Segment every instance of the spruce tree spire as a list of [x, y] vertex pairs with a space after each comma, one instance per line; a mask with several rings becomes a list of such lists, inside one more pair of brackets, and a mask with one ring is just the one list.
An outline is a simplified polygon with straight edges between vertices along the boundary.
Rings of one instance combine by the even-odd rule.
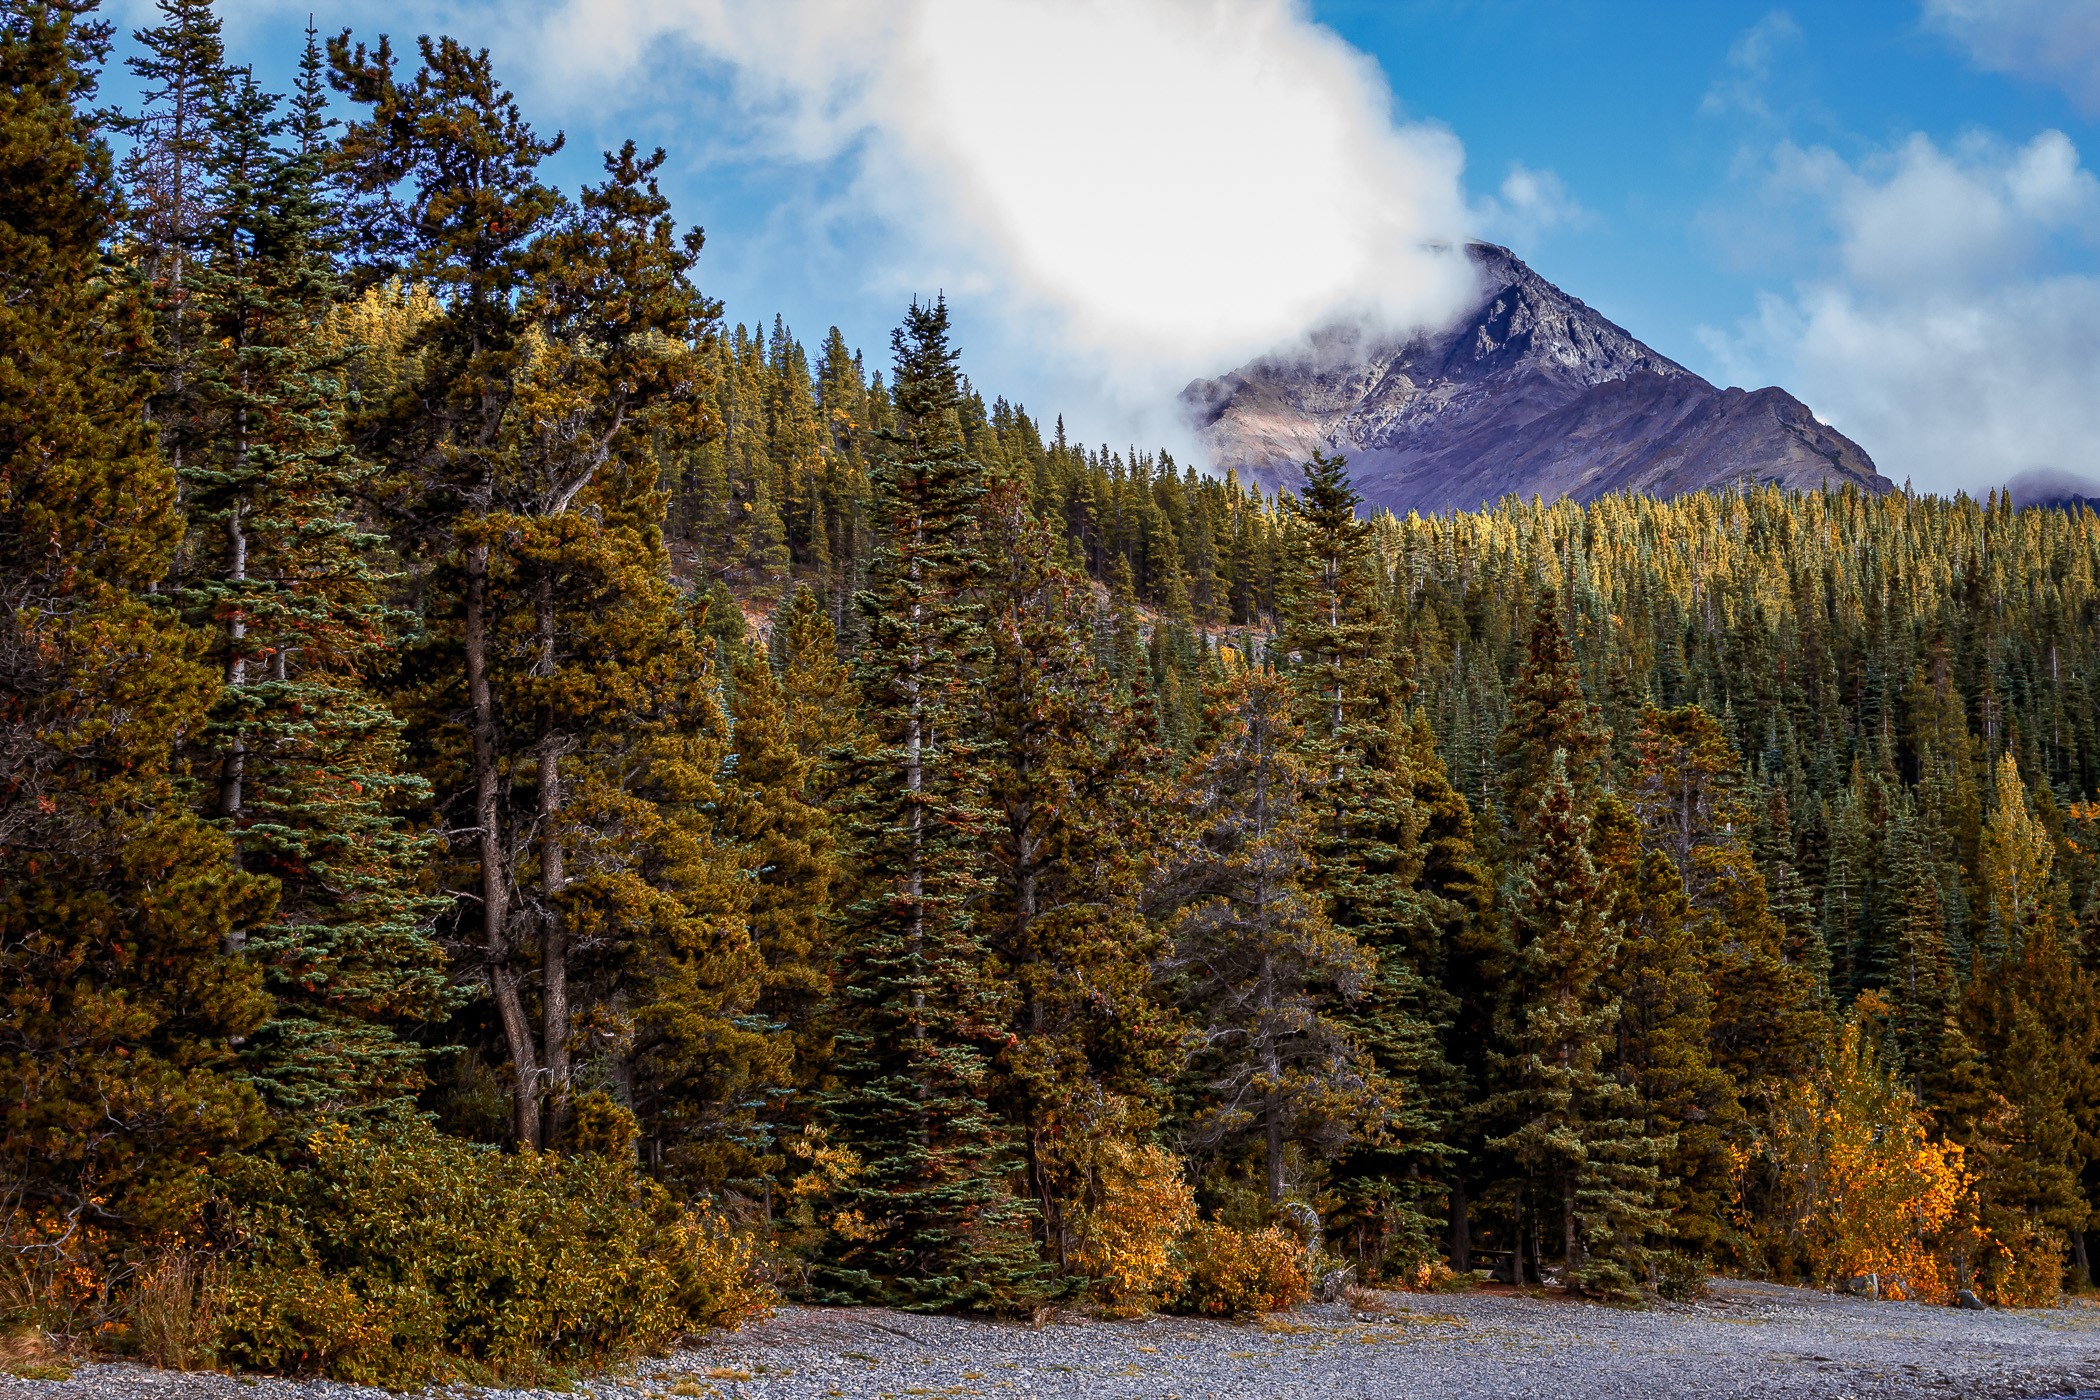
[[1031, 1235], [1032, 1210], [1005, 1185], [1017, 1159], [1013, 1131], [984, 1100], [993, 1052], [1000, 1041], [999, 991], [984, 980], [985, 947], [974, 906], [986, 884], [977, 857], [989, 825], [979, 736], [970, 730], [970, 690], [984, 665], [983, 605], [975, 592], [985, 571], [976, 512], [984, 487], [982, 464], [964, 448], [958, 416], [961, 399], [945, 301], [914, 303], [893, 338], [895, 427], [880, 435], [884, 450], [873, 473], [877, 534], [868, 588], [854, 599], [867, 631], [856, 660], [872, 745], [837, 757], [850, 783], [843, 808], [853, 877], [842, 893], [841, 964], [849, 991], [838, 1038], [840, 1086], [826, 1104], [840, 1141], [862, 1154], [864, 1169], [848, 1190], [848, 1205], [868, 1223], [839, 1238], [812, 1276], [820, 1296], [914, 1308], [1012, 1308], [1035, 1296], [1043, 1273]]
[[0, 1091], [10, 1110], [0, 1155], [19, 1238], [75, 1238], [93, 1263], [103, 1240], [114, 1256], [155, 1232], [185, 1228], [202, 1198], [197, 1163], [256, 1142], [268, 1129], [259, 1099], [237, 1076], [236, 1050], [269, 1016], [260, 972], [232, 947], [271, 913], [275, 881], [234, 869], [229, 838], [197, 817], [187, 802], [178, 755], [202, 733], [218, 680], [196, 657], [199, 637], [153, 597], [179, 542], [178, 483], [145, 417], [150, 310], [102, 258], [121, 214], [107, 148], [94, 132], [92, 68], [107, 56], [107, 27], [81, 22], [79, 6], [27, 5], [0, 15], [0, 316], [0, 626], [0, 971], [10, 997]]
[[1565, 753], [1565, 773], [1578, 805], [1587, 808], [1603, 780], [1602, 768], [1610, 741], [1595, 707], [1585, 695], [1582, 672], [1564, 626], [1559, 593], [1547, 583], [1534, 594], [1527, 645], [1508, 699], [1509, 717], [1494, 745], [1503, 776], [1502, 796], [1507, 814], [1521, 831], [1535, 806], [1530, 797], [1540, 787], [1555, 752]]
[[1620, 1013], [1606, 977], [1619, 945], [1619, 930], [1608, 922], [1604, 887], [1588, 850], [1591, 820], [1578, 806], [1565, 749], [1555, 751], [1536, 789], [1530, 855], [1517, 876], [1510, 915], [1516, 962], [1498, 1066], [1504, 1085], [1492, 1107], [1516, 1125], [1489, 1145], [1512, 1156], [1541, 1210], [1558, 1210], [1566, 1285], [1630, 1293], [1634, 1282], [1626, 1263], [1643, 1237], [1666, 1223], [1654, 1207], [1661, 1144], [1647, 1135], [1637, 1094], [1614, 1078], [1603, 1062]]

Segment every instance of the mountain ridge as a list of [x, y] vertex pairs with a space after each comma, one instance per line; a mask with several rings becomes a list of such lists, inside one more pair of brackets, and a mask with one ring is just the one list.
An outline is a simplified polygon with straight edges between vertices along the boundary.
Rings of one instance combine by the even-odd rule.
[[1877, 492], [1893, 489], [1864, 451], [1780, 387], [1719, 389], [1537, 274], [1505, 247], [1475, 242], [1466, 249], [1481, 276], [1483, 295], [1474, 308], [1443, 331], [1375, 340], [1347, 327], [1315, 335], [1302, 355], [1266, 358], [1183, 390], [1183, 403], [1214, 468], [1235, 470], [1270, 490], [1294, 487], [1312, 449], [1343, 453], [1367, 506], [1399, 512], [1472, 509], [1507, 494], [1588, 500], [1614, 490], [1670, 495], [1747, 480], [1800, 488], [1847, 482]]

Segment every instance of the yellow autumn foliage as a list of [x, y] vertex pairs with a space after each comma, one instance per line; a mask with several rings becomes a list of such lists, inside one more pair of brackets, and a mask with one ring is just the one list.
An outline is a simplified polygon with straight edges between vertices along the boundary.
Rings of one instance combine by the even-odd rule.
[[1189, 1273], [1177, 1303], [1177, 1310], [1207, 1314], [1254, 1313], [1275, 1311], [1293, 1306], [1311, 1296], [1306, 1251], [1296, 1238], [1275, 1226], [1249, 1231], [1203, 1221], [1196, 1226], [1185, 1247]]
[[223, 1286], [218, 1291], [214, 1352], [221, 1363], [398, 1388], [462, 1379], [534, 1380], [659, 1349], [686, 1331], [736, 1326], [768, 1309], [772, 1299], [755, 1243], [710, 1210], [682, 1208], [627, 1160], [530, 1152], [508, 1154], [440, 1135], [417, 1119], [361, 1134], [336, 1124], [316, 1131], [290, 1161], [231, 1157], [216, 1168], [229, 1205]]
[[1852, 1016], [1834, 1031], [1817, 1071], [1783, 1086], [1775, 1095], [1762, 1153], [1744, 1158], [1744, 1170], [1769, 1169], [1776, 1179], [1776, 1211], [1758, 1225], [1773, 1253], [1822, 1284], [1871, 1274], [1879, 1277], [1884, 1296], [1942, 1301], [1953, 1287], [1946, 1253], [1952, 1232], [1969, 1230], [1975, 1203], [1960, 1145], [1931, 1141], [1923, 1109], [1886, 1063], [1866, 1026], [1887, 1007], [1871, 992], [1861, 996]]
[[1196, 1224], [1195, 1199], [1177, 1156], [1163, 1149], [1110, 1138], [1095, 1145], [1093, 1166], [1094, 1203], [1077, 1214], [1077, 1269], [1094, 1281], [1093, 1298], [1110, 1316], [1131, 1316], [1158, 1308], [1162, 1299], [1176, 1295], [1189, 1274], [1179, 1246]]

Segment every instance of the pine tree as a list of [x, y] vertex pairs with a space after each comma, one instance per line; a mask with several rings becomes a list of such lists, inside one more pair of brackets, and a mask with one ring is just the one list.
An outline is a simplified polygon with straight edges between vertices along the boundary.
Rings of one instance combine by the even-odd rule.
[[530, 278], [537, 248], [565, 203], [536, 177], [537, 164], [562, 144], [539, 139], [495, 80], [487, 60], [449, 39], [419, 41], [423, 64], [410, 83], [398, 83], [391, 44], [352, 46], [348, 30], [328, 42], [331, 83], [370, 115], [347, 124], [335, 161], [351, 200], [345, 211], [350, 259], [366, 283], [397, 273], [434, 289], [443, 313], [419, 332], [411, 379], [351, 423], [355, 445], [388, 468], [391, 524], [402, 554], [432, 553], [457, 570], [457, 659], [466, 707], [468, 798], [460, 844], [478, 888], [478, 908], [463, 908], [458, 917], [478, 923], [485, 981], [503, 1031], [514, 1087], [512, 1133], [521, 1145], [542, 1140], [543, 1068], [524, 998], [529, 970], [513, 905], [517, 887], [505, 735], [494, 682], [492, 574], [498, 569], [490, 520], [506, 507], [504, 438], [511, 402], [531, 354]]
[[1334, 928], [1304, 884], [1312, 872], [1317, 812], [1308, 799], [1318, 779], [1297, 749], [1300, 735], [1287, 682], [1272, 672], [1240, 662], [1209, 697], [1207, 740], [1185, 768], [1176, 804], [1181, 825], [1168, 855], [1163, 881], [1178, 912], [1169, 928], [1174, 945], [1165, 967], [1205, 1046], [1192, 1065], [1203, 1094], [1189, 1135], [1192, 1149], [1203, 1156], [1246, 1145], [1262, 1162], [1268, 1202], [1281, 1205], [1291, 1186], [1287, 1144], [1316, 1160], [1333, 1157], [1354, 1141], [1382, 1139], [1398, 1098], [1337, 1015], [1366, 992], [1375, 961], [1345, 933]]
[[1981, 949], [1991, 961], [2019, 950], [2028, 938], [2052, 928], [2057, 911], [2050, 895], [2050, 875], [2055, 853], [2050, 836], [2029, 810], [2027, 791], [2016, 759], [2009, 753], [2000, 756], [1995, 771], [1996, 799], [1981, 836], [1980, 874], [1987, 903], [1989, 933]]
[[1532, 852], [1518, 875], [1509, 910], [1515, 959], [1509, 1005], [1499, 1029], [1505, 1049], [1495, 1064], [1503, 1085], [1492, 1105], [1515, 1126], [1488, 1145], [1511, 1156], [1520, 1171], [1524, 1197], [1559, 1206], [1566, 1285], [1629, 1292], [1634, 1284], [1626, 1263], [1643, 1236], [1664, 1228], [1664, 1218], [1655, 1208], [1660, 1143], [1647, 1136], [1638, 1095], [1613, 1077], [1603, 1062], [1621, 1011], [1607, 983], [1620, 934], [1606, 922], [1605, 891], [1587, 848], [1591, 822], [1578, 807], [1565, 750], [1558, 750], [1533, 794], [1538, 805], [1530, 820]]
[[[735, 723], [736, 783], [743, 800], [736, 823], [737, 834], [754, 848], [757, 878], [747, 919], [753, 940], [766, 961], [765, 991], [758, 1005], [761, 1013], [785, 1023], [794, 1035], [797, 1049], [796, 1082], [811, 1085], [830, 1057], [830, 1037], [819, 1016], [829, 992], [831, 954], [825, 916], [838, 869], [836, 832], [817, 788], [817, 750], [798, 744], [790, 709], [790, 686], [804, 677], [791, 675], [785, 685], [761, 650], [746, 648], [735, 665], [733, 711]], [[828, 640], [829, 629], [806, 587], [796, 594], [795, 619], [808, 628], [812, 618]], [[808, 643], [797, 638], [798, 654]]]
[[1406, 1176], [1441, 1166], [1440, 1123], [1415, 1103], [1419, 1081], [1451, 1078], [1434, 1028], [1452, 1009], [1433, 981], [1443, 962], [1437, 909], [1421, 895], [1423, 814], [1416, 809], [1405, 711], [1407, 657], [1395, 650], [1385, 606], [1386, 582], [1373, 550], [1374, 526], [1356, 516], [1361, 499], [1349, 484], [1344, 460], [1316, 453], [1304, 468], [1304, 483], [1296, 500], [1286, 500], [1276, 647], [1291, 658], [1287, 676], [1296, 692], [1306, 760], [1321, 776], [1318, 886], [1325, 897], [1327, 918], [1373, 955], [1377, 967], [1366, 994], [1343, 1015], [1378, 1067], [1410, 1101], [1376, 1160], [1361, 1150], [1337, 1169], [1359, 1214], [1377, 1219], [1380, 1235], [1417, 1256], [1426, 1250], [1427, 1219], [1414, 1209]]
[[[640, 156], [631, 142], [604, 158], [606, 177], [571, 206], [536, 177], [538, 163], [561, 147], [533, 133], [481, 54], [444, 38], [419, 40], [422, 66], [409, 83], [398, 83], [390, 45], [352, 46], [347, 32], [328, 43], [333, 82], [370, 114], [346, 127], [337, 162], [354, 200], [347, 212], [354, 256], [368, 278], [400, 270], [438, 290], [444, 312], [418, 333], [415, 378], [354, 422], [355, 440], [388, 466], [396, 547], [437, 565], [426, 610], [443, 620], [408, 670], [416, 705], [451, 711], [429, 729], [463, 728], [466, 752], [433, 755], [440, 805], [455, 815], [455, 846], [479, 894], [456, 915], [478, 951], [512, 1071], [514, 1139], [526, 1146], [559, 1140], [572, 1102], [575, 1011], [569, 976], [597, 895], [616, 901], [640, 881], [680, 907], [653, 928], [675, 942], [708, 922], [672, 873], [652, 882], [642, 842], [600, 883], [570, 879], [571, 850], [591, 847], [622, 807], [610, 797], [638, 780], [630, 770], [594, 771], [590, 752], [616, 760], [632, 747], [675, 742], [636, 695], [687, 684], [704, 666], [668, 581], [651, 430], [697, 428], [697, 364], [681, 348], [703, 339], [719, 309], [690, 285], [700, 235], [679, 237], [655, 179], [665, 155]], [[732, 943], [742, 930], [727, 908], [712, 926]], [[667, 833], [680, 828], [676, 789], [665, 796]], [[536, 973], [539, 1025], [527, 1005]]]
[[1714, 996], [1711, 1049], [1714, 1063], [1731, 1075], [1745, 1095], [1772, 1079], [1798, 1069], [1820, 1029], [1814, 987], [1807, 969], [1784, 958], [1784, 930], [1770, 912], [1768, 893], [1746, 838], [1753, 829], [1752, 811], [1741, 790], [1741, 761], [1721, 722], [1696, 704], [1665, 712], [1649, 706], [1635, 741], [1637, 770], [1632, 777], [1631, 807], [1641, 823], [1643, 843], [1667, 856], [1681, 879], [1695, 940]]
[[1910, 811], [1902, 811], [1890, 836], [1893, 852], [1887, 916], [1893, 947], [1884, 991], [1890, 1004], [1888, 1039], [1901, 1070], [1920, 1096], [1933, 1070], [1931, 1060], [1950, 1010], [1948, 994], [1953, 980], [1943, 949], [1944, 919], [1940, 889]]
[[1739, 1149], [1749, 1129], [1734, 1081], [1713, 1063], [1710, 1047], [1713, 995], [1681, 878], [1666, 852], [1642, 849], [1640, 826], [1624, 803], [1613, 796], [1601, 804], [1590, 838], [1590, 851], [1604, 882], [1610, 920], [1621, 929], [1620, 944], [1606, 981], [1620, 1003], [1611, 1066], [1621, 1080], [1639, 1093], [1647, 1137], [1661, 1148], [1656, 1205], [1667, 1217], [1669, 1238], [1678, 1245], [1709, 1255], [1736, 1234], [1729, 1210], [1735, 1188], [1732, 1149]]
[[225, 66], [221, 24], [211, 0], [155, 0], [162, 23], [135, 30], [132, 38], [141, 51], [126, 64], [143, 85], [141, 111], [135, 115], [116, 114], [112, 126], [131, 140], [120, 172], [130, 196], [129, 242], [149, 286], [157, 332], [151, 360], [159, 381], [149, 409], [159, 426], [162, 445], [179, 473], [185, 465], [195, 383], [195, 357], [212, 344], [192, 305], [192, 271], [200, 240], [212, 216], [207, 181], [232, 71]]
[[234, 75], [214, 97], [196, 167], [204, 191], [188, 257], [185, 314], [199, 346], [189, 355], [182, 469], [190, 531], [174, 594], [216, 634], [211, 654], [225, 682], [208, 731], [215, 760], [208, 811], [235, 834], [238, 863], [280, 881], [277, 918], [247, 935], [247, 955], [265, 968], [278, 1013], [243, 1053], [250, 1073], [279, 1114], [351, 1113], [419, 1088], [421, 1051], [397, 1038], [396, 1029], [434, 1018], [447, 1002], [445, 967], [428, 929], [441, 905], [418, 890], [433, 844], [410, 834], [403, 815], [428, 799], [427, 785], [403, 774], [399, 721], [362, 683], [388, 639], [389, 619], [371, 557], [383, 541], [351, 523], [351, 499], [373, 476], [342, 444], [343, 354], [328, 324], [338, 289], [328, 258], [325, 210], [314, 195], [320, 176], [318, 54], [310, 34], [295, 146], [279, 148], [288, 126], [246, 73]]
[[975, 524], [984, 471], [960, 440], [958, 377], [944, 302], [913, 306], [893, 338], [897, 420], [874, 471], [878, 532], [869, 588], [854, 600], [867, 630], [857, 661], [871, 743], [862, 754], [841, 754], [853, 782], [842, 809], [852, 874], [842, 893], [840, 1087], [826, 1102], [836, 1141], [860, 1153], [864, 1167], [843, 1199], [862, 1224], [841, 1236], [811, 1276], [817, 1296], [918, 1308], [1020, 1306], [1035, 1296], [1042, 1271], [1031, 1236], [1031, 1212], [1005, 1185], [1016, 1155], [1013, 1131], [983, 1099], [1003, 1017], [999, 990], [984, 980], [984, 938], [973, 906], [985, 885], [978, 858], [988, 825], [979, 737], [967, 730], [968, 687], [984, 666], [983, 607], [973, 597], [985, 568]]
[[1416, 712], [1409, 735], [1415, 804], [1423, 816], [1421, 889], [1439, 932], [1433, 975], [1442, 1022], [1441, 1080], [1418, 1068], [1415, 1080], [1425, 1109], [1440, 1119], [1442, 1141], [1452, 1152], [1439, 1174], [1449, 1187], [1448, 1209], [1453, 1267], [1463, 1272], [1470, 1267], [1469, 1194], [1482, 1168], [1480, 1115], [1473, 1111], [1490, 1080], [1488, 1056], [1503, 982], [1513, 962], [1507, 931], [1495, 909], [1494, 877], [1474, 846], [1474, 820], [1463, 795], [1451, 784], [1426, 714]]
[[1970, 1070], [1972, 1099], [1955, 1112], [1952, 1135], [1965, 1146], [1979, 1182], [1983, 1223], [2052, 1292], [2060, 1281], [2064, 1231], [2083, 1230], [2092, 1212], [2080, 1182], [2092, 1154], [2096, 1051], [2100, 1053], [2100, 1009], [2093, 980], [2071, 957], [2052, 930], [2044, 926], [1968, 986], [1960, 1012], [1960, 1041], [1974, 1047], [1980, 1065]]
[[1144, 1132], [1182, 1056], [1179, 1030], [1148, 992], [1160, 940], [1143, 916], [1142, 853], [1153, 845], [1149, 808], [1153, 754], [1143, 719], [1085, 647], [1090, 594], [1057, 560], [1054, 536], [1029, 514], [1022, 488], [1010, 483], [988, 492], [981, 514], [988, 567], [984, 596], [987, 651], [970, 726], [981, 735], [989, 825], [982, 927], [994, 978], [1010, 987], [1010, 1036], [996, 1066], [1001, 1110], [1024, 1132], [1028, 1175], [1051, 1255], [1065, 1265], [1072, 1243], [1072, 1213], [1105, 1139]]
[[1501, 769], [1504, 804], [1521, 834], [1555, 752], [1565, 753], [1565, 771], [1579, 807], [1588, 809], [1601, 783], [1609, 741], [1595, 706], [1585, 697], [1582, 674], [1563, 624], [1559, 593], [1548, 584], [1536, 590], [1525, 652], [1509, 697], [1509, 716], [1495, 743], [1495, 754]]
[[203, 731], [218, 681], [197, 658], [198, 638], [148, 592], [165, 575], [180, 537], [176, 479], [145, 420], [150, 309], [123, 268], [101, 258], [120, 218], [107, 149], [94, 133], [92, 67], [106, 56], [108, 30], [69, 8], [13, 4], [0, 24], [0, 273], [9, 289], [0, 316], [0, 732], [0, 964], [11, 1002], [0, 1047], [0, 1089], [8, 1106], [0, 1142], [10, 1201], [9, 1246], [59, 1248], [180, 1226], [199, 1203], [198, 1161], [257, 1141], [268, 1126], [258, 1097], [236, 1074], [237, 1045], [268, 1018], [259, 971], [229, 946], [272, 913], [274, 882], [235, 869], [230, 840], [189, 810], [176, 753]]

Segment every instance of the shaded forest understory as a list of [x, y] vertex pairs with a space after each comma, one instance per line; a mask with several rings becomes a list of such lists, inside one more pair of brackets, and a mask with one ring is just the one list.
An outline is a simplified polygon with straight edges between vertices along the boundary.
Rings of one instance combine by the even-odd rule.
[[1426, 1287], [1488, 1264], [1599, 1297], [1687, 1289], [1713, 1267], [1823, 1284], [1870, 1273], [1904, 1296], [2033, 1303], [2088, 1282], [2085, 1233], [2100, 1184], [2098, 516], [1960, 499], [1757, 491], [1360, 519], [1344, 462], [1315, 457], [1300, 495], [1276, 500], [1145, 452], [1085, 448], [965, 378], [941, 302], [912, 304], [877, 372], [833, 330], [813, 357], [785, 326], [724, 328], [643, 153], [608, 152], [601, 183], [564, 195], [538, 175], [553, 152], [472, 48], [310, 36], [296, 93], [270, 96], [227, 59], [207, 0], [162, 0], [120, 112], [95, 107], [107, 36], [84, 7], [5, 0], [0, 107], [0, 669], [1, 1225], [10, 1316], [155, 1356], [390, 1381], [548, 1373], [747, 1316], [771, 1294], [926, 1309], [1230, 1312], [1285, 1304], [1334, 1266]]

